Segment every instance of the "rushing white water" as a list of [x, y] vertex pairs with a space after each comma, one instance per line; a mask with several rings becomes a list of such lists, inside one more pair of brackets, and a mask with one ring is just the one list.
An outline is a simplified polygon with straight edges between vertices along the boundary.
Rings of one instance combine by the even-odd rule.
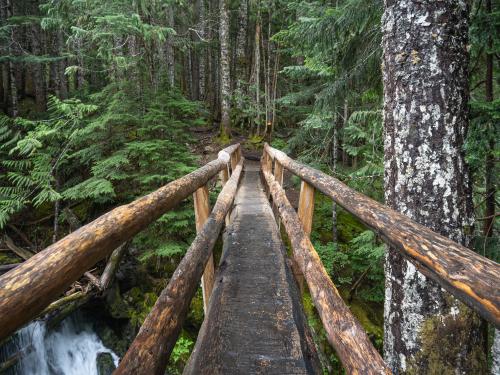
[[21, 329], [18, 333], [18, 345], [22, 348], [29, 348], [29, 354], [25, 356], [17, 366], [15, 373], [26, 375], [99, 375], [97, 365], [97, 356], [102, 353], [109, 353], [116, 367], [119, 359], [114, 352], [105, 347], [97, 335], [87, 326], [82, 326], [74, 319], [70, 318], [64, 320], [56, 330], [47, 331], [44, 321], [36, 321]]

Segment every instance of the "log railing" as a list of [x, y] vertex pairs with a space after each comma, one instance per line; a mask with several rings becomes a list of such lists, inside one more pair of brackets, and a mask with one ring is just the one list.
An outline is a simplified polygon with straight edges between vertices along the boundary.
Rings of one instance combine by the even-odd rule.
[[[79, 279], [82, 275], [99, 261], [107, 257], [116, 249], [165, 213], [173, 208], [194, 192], [195, 196], [197, 223], [201, 218], [202, 206], [208, 204], [208, 199], [198, 199], [206, 196], [205, 187], [210, 180], [220, 172], [223, 184], [228, 181], [230, 164], [232, 166], [233, 182], [222, 192], [227, 196], [231, 194], [235, 179], [239, 178], [241, 166], [237, 166], [241, 159], [241, 151], [238, 143], [220, 151], [217, 158], [198, 169], [133, 202], [116, 208], [77, 230], [28, 259], [23, 263], [0, 276], [0, 341], [36, 317], [73, 282]], [[210, 238], [205, 230], [207, 223], [197, 237], [203, 238], [205, 247], [214, 239]], [[224, 208], [227, 212], [230, 205], [226, 197]], [[212, 290], [205, 279], [205, 290]], [[218, 213], [224, 211], [219, 206]], [[118, 259], [120, 254], [114, 254]], [[105, 270], [106, 275], [111, 271]], [[211, 234], [215, 233], [212, 227]], [[204, 214], [209, 210], [205, 208]], [[205, 292], [204, 297], [209, 297]]]
[[[159, 375], [164, 374], [168, 361], [181, 329], [191, 301], [196, 291], [198, 283], [204, 272], [203, 279], [204, 284], [203, 289], [204, 295], [213, 288], [214, 269], [212, 251], [226, 217], [229, 213], [236, 193], [243, 165], [243, 159], [236, 156], [232, 167], [233, 173], [224, 186], [210, 215], [206, 215], [209, 209], [205, 211], [199, 208], [197, 212], [197, 230], [198, 234], [180, 263], [166, 287], [162, 292], [151, 311], [146, 318], [138, 334], [120, 363], [114, 375], [133, 374], [154, 374]], [[207, 208], [207, 200], [203, 198], [201, 205]], [[208, 294], [203, 306], [208, 306]], [[201, 192], [200, 196], [204, 197], [206, 192]]]
[[[382, 360], [369, 341], [361, 327], [339, 295], [335, 287], [328, 276], [309, 238], [311, 228], [314, 205], [314, 190], [319, 190], [356, 217], [375, 232], [388, 244], [398, 250], [426, 276], [436, 281], [445, 289], [474, 310], [496, 327], [500, 329], [500, 265], [445, 237], [438, 234], [403, 215], [355, 191], [333, 177], [297, 162], [282, 152], [266, 144], [261, 162], [263, 175], [272, 198], [292, 245], [294, 261], [300, 271], [298, 279], [300, 285], [302, 273], [305, 278], [315, 305], [323, 322], [329, 340], [339, 356], [348, 373], [374, 373], [389, 372]], [[298, 215], [290, 204], [282, 187], [283, 168], [302, 179]]]

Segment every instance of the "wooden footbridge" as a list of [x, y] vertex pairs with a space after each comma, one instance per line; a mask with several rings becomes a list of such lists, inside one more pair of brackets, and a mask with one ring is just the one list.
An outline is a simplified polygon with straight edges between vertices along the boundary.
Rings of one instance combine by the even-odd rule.
[[[491, 261], [353, 190], [334, 178], [295, 161], [282, 152], [266, 145], [260, 164], [243, 158], [239, 145], [233, 145], [221, 151], [216, 159], [195, 171], [131, 203], [114, 209], [35, 255], [0, 277], [0, 341], [36, 317], [73, 282], [100, 260], [108, 257], [148, 225], [193, 193], [197, 235], [166, 287], [161, 294], [115, 373], [120, 374], [163, 374], [201, 278], [204, 300], [205, 318], [193, 352], [184, 373], [189, 374], [320, 374], [321, 370], [317, 353], [302, 308], [299, 287], [305, 280], [329, 339], [348, 374], [382, 374], [390, 371], [339, 294], [324, 268], [309, 238], [313, 215], [315, 190], [319, 190], [362, 221], [390, 245], [398, 250], [424, 274], [476, 311], [495, 326], [500, 328], [500, 266]], [[282, 186], [284, 168], [302, 179], [298, 213], [292, 208]], [[207, 184], [219, 174], [223, 187], [216, 203], [210, 212]], [[215, 267], [212, 254], [213, 247], [224, 225], [224, 247], [220, 263]], [[283, 224], [293, 251], [293, 259], [288, 259], [278, 226]]]

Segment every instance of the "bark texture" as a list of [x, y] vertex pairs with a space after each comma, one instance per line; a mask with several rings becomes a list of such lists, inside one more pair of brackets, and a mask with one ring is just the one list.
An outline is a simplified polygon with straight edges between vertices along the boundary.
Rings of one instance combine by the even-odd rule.
[[[468, 77], [467, 66], [468, 5], [465, 0], [423, 1], [410, 0], [398, 1], [386, 0], [383, 18], [383, 74], [384, 84], [385, 178], [386, 202], [389, 206], [434, 231], [465, 245], [473, 223], [473, 214], [468, 175], [462, 148], [467, 128]], [[387, 362], [396, 373], [417, 370], [422, 373], [484, 373], [485, 367], [480, 319], [444, 292], [439, 285], [422, 274], [395, 249], [388, 248], [385, 267], [386, 281], [384, 353]]]
[[[171, 86], [173, 87], [175, 83], [175, 60], [173, 44], [173, 35], [169, 34], [166, 39], [165, 46], [165, 56], [167, 68], [168, 79]], [[168, 27], [174, 28], [174, 13], [171, 5], [166, 8], [166, 18]]]
[[221, 101], [221, 134], [224, 136], [231, 136], [231, 126], [230, 111], [231, 107], [230, 103], [231, 97], [230, 66], [230, 37], [229, 33], [230, 15], [228, 7], [227, 0], [219, 0], [220, 8], [220, 23], [219, 27], [220, 49], [220, 79]]

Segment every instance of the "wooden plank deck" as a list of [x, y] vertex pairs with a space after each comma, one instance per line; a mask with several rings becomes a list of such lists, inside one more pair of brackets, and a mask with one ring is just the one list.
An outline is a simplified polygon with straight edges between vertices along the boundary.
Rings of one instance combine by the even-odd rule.
[[235, 200], [235, 207], [231, 217], [231, 223], [226, 232], [224, 252], [216, 275], [214, 288], [206, 317], [193, 352], [184, 373], [189, 374], [316, 374], [321, 373], [318, 359], [302, 308], [297, 286], [285, 257], [285, 250], [272, 211], [262, 187], [259, 175], [259, 164], [246, 160], [243, 179]]

